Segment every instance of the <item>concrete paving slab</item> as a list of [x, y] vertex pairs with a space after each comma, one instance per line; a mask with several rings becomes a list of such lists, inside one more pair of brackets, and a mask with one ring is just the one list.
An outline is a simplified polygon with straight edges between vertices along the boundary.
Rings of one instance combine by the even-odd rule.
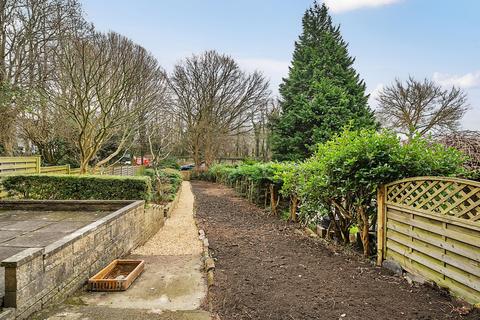
[[14, 221], [16, 216], [13, 212], [9, 211], [0, 210], [0, 221]]
[[14, 223], [17, 222], [12, 220], [10, 221], [0, 221], [0, 230], [1, 228], [1, 227], [9, 225]]
[[32, 232], [25, 234], [3, 243], [1, 245], [5, 247], [13, 246], [14, 247], [20, 247], [18, 246], [34, 248], [39, 247], [44, 247], [53, 242], [65, 236], [65, 233], [59, 232], [43, 232], [35, 231], [37, 232]]
[[[16, 247], [6, 247], [0, 246], [0, 261], [2, 261], [7, 258], [12, 256], [26, 249], [28, 247], [20, 247], [22, 246]], [[0, 269], [4, 269], [2, 268], [0, 268]], [[3, 279], [2, 280], [3, 282]]]
[[84, 222], [82, 221], [88, 222], [92, 222], [104, 217], [111, 213], [112, 212], [103, 211], [100, 211], [96, 212], [83, 212], [80, 214], [66, 216], [62, 221], [77, 221]]
[[0, 217], [6, 220], [13, 221], [34, 220], [36, 220], [36, 218], [38, 214], [36, 211], [18, 210], [1, 210], [0, 213]]
[[12, 224], [10, 224], [0, 227], [0, 232], [1, 234], [1, 230], [16, 231], [28, 232], [37, 230], [48, 225], [52, 223], [53, 222], [43, 221], [30, 220], [27, 220], [23, 221], [18, 221]]
[[23, 232], [24, 231], [12, 230], [2, 230], [4, 231], [0, 231], [0, 243], [2, 243], [12, 239], [16, 237], [21, 235]]
[[[111, 211], [93, 211], [72, 210], [68, 211], [50, 210], [2, 210], [0, 212], [0, 261], [4, 260], [28, 248], [39, 248], [44, 247], [54, 242], [92, 222], [111, 213]], [[4, 268], [0, 266], [0, 305], [1, 299], [4, 294]], [[62, 221], [67, 219], [73, 221]]]
[[89, 224], [89, 222], [83, 221], [59, 221], [59, 222], [52, 224], [48, 225], [37, 230], [36, 232], [52, 232], [71, 233]]
[[36, 211], [32, 212], [28, 212], [24, 217], [28, 217], [28, 220], [36, 220], [49, 221], [56, 222], [61, 221], [71, 216], [76, 214], [75, 212], [67, 211]]

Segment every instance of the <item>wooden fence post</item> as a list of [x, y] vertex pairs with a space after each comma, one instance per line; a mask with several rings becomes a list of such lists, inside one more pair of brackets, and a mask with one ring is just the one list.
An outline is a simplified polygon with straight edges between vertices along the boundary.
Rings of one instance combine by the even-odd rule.
[[380, 186], [377, 191], [377, 265], [381, 267], [385, 254], [384, 250], [386, 217], [385, 216], [385, 186]]
[[36, 156], [36, 173], [40, 173], [41, 171], [41, 156]]

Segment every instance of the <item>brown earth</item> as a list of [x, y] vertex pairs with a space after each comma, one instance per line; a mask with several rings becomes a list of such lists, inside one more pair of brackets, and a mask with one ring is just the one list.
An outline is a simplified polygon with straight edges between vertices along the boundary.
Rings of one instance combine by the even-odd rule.
[[221, 185], [202, 182], [192, 182], [193, 190], [196, 198], [197, 220], [206, 232], [213, 255], [216, 260], [215, 284], [210, 290], [208, 307], [223, 320], [246, 319], [287, 319], [291, 320], [312, 319], [480, 319], [480, 312], [476, 310], [466, 315], [460, 304], [452, 300], [449, 295], [439, 289], [421, 285], [409, 285], [405, 280], [377, 267], [359, 255], [326, 243], [322, 240], [309, 238], [298, 231], [296, 226], [267, 215], [264, 211], [235, 195], [232, 190]]

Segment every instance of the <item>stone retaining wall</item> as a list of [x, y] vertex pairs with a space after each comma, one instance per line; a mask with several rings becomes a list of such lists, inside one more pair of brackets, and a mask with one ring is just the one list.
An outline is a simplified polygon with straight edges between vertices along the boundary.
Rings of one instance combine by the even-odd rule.
[[[131, 250], [144, 243], [163, 226], [164, 219], [174, 207], [174, 202], [167, 206], [157, 205], [149, 205], [145, 207], [144, 201], [130, 201], [127, 205], [106, 216], [43, 248], [29, 248], [5, 260], [1, 264], [5, 269], [5, 288], [4, 307], [15, 308], [15, 318], [20, 319], [25, 319], [34, 312], [41, 309], [48, 304], [61, 301], [84, 285], [90, 276], [95, 274], [114, 259], [127, 255]], [[103, 201], [104, 207], [107, 202]]]

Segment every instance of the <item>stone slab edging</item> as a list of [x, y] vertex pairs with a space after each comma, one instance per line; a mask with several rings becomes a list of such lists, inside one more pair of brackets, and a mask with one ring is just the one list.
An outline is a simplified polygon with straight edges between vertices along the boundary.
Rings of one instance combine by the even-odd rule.
[[214, 283], [214, 278], [215, 264], [214, 260], [211, 256], [209, 250], [209, 242], [204, 230], [203, 229], [199, 229], [198, 234], [199, 232], [199, 238], [202, 242], [203, 249], [203, 253], [202, 257], [204, 264], [204, 269], [206, 273], [207, 277], [207, 283], [208, 287], [212, 286]]

